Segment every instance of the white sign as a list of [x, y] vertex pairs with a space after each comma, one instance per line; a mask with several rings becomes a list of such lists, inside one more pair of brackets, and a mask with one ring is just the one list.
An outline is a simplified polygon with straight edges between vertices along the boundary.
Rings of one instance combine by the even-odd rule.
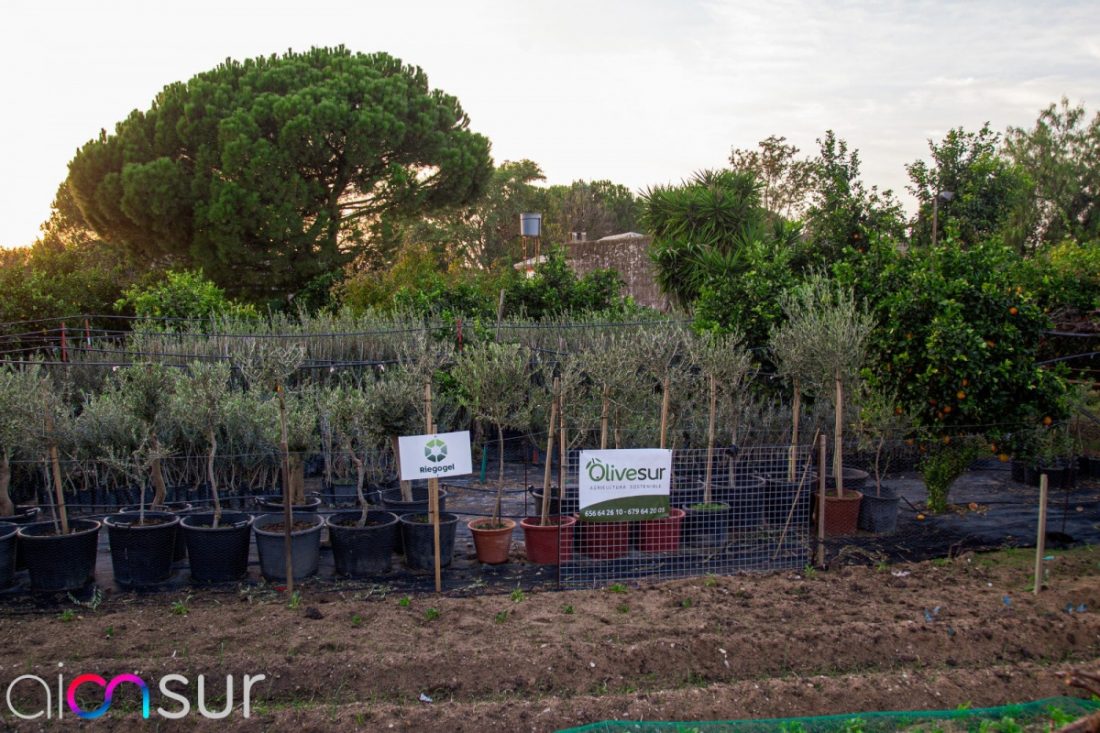
[[428, 479], [472, 474], [471, 444], [469, 430], [450, 433], [399, 437], [400, 469], [400, 479], [405, 480]]
[[580, 455], [579, 498], [580, 518], [586, 521], [624, 521], [662, 518], [668, 516], [672, 454], [672, 450], [654, 449], [582, 451]]

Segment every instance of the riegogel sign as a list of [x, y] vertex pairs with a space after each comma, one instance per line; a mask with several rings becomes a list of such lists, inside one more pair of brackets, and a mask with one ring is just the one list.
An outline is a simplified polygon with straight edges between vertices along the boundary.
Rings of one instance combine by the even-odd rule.
[[668, 516], [672, 451], [658, 449], [613, 450], [582, 451], [580, 455], [579, 501], [581, 519], [587, 521], [626, 521], [662, 518]]
[[472, 473], [471, 447], [469, 431], [450, 433], [399, 437], [400, 466], [401, 480], [441, 478], [451, 476], [466, 475]]

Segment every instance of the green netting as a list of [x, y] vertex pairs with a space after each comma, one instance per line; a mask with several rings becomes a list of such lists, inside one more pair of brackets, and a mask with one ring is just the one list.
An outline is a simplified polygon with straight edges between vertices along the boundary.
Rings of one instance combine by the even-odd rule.
[[1013, 733], [1029, 731], [1050, 731], [1087, 714], [1100, 710], [1100, 703], [1077, 698], [1059, 697], [997, 707], [938, 711], [873, 712], [796, 718], [693, 722], [604, 721], [566, 730], [559, 733], [614, 733], [618, 732], [659, 733], [882, 733], [897, 731], [932, 733]]

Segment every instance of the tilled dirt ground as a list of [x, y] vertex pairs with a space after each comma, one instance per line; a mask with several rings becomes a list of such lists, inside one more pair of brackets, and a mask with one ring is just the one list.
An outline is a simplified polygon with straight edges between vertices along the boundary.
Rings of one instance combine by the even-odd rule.
[[[4, 615], [0, 643], [1, 686], [23, 673], [55, 682], [60, 671], [68, 682], [79, 674], [138, 674], [151, 685], [153, 717], [159, 731], [193, 729], [332, 731], [356, 729], [428, 731], [551, 730], [607, 719], [708, 720], [996, 705], [1070, 693], [1062, 678], [1072, 670], [1100, 670], [1100, 547], [1083, 547], [1045, 561], [1048, 587], [1037, 596], [1030, 593], [1032, 553], [1016, 550], [925, 563], [835, 568], [827, 572], [697, 578], [652, 585], [566, 592], [522, 592], [461, 597], [421, 594], [408, 597], [373, 589], [349, 592], [307, 590], [294, 609], [274, 592], [243, 587], [239, 593], [183, 591], [177, 596], [112, 595], [97, 609], [78, 607]], [[157, 705], [176, 709], [157, 689], [157, 680], [171, 673], [189, 677], [192, 698], [198, 674], [206, 675], [211, 709], [224, 708], [226, 675], [235, 675], [234, 712], [222, 721], [204, 721], [196, 710], [180, 722], [158, 718]], [[103, 730], [130, 730], [141, 723], [136, 687], [120, 686], [111, 711], [94, 725]], [[2, 722], [11, 727], [60, 729], [74, 724], [74, 717], [21, 723], [0, 703]], [[23, 684], [12, 695], [22, 710], [41, 709], [42, 689]], [[244, 719], [239, 688], [244, 674], [267, 676], [252, 688], [250, 718]], [[89, 710], [103, 701], [102, 692], [90, 685], [81, 690]]]

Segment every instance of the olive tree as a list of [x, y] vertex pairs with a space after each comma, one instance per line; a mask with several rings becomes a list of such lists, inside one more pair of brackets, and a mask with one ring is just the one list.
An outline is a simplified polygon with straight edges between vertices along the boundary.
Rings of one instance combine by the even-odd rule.
[[467, 349], [459, 356], [451, 373], [460, 390], [459, 402], [475, 417], [491, 423], [497, 429], [499, 465], [497, 497], [493, 517], [494, 522], [499, 521], [504, 488], [504, 428], [522, 428], [528, 420], [529, 401], [528, 397], [531, 387], [528, 352], [517, 344], [502, 344], [494, 342], [484, 342]]

